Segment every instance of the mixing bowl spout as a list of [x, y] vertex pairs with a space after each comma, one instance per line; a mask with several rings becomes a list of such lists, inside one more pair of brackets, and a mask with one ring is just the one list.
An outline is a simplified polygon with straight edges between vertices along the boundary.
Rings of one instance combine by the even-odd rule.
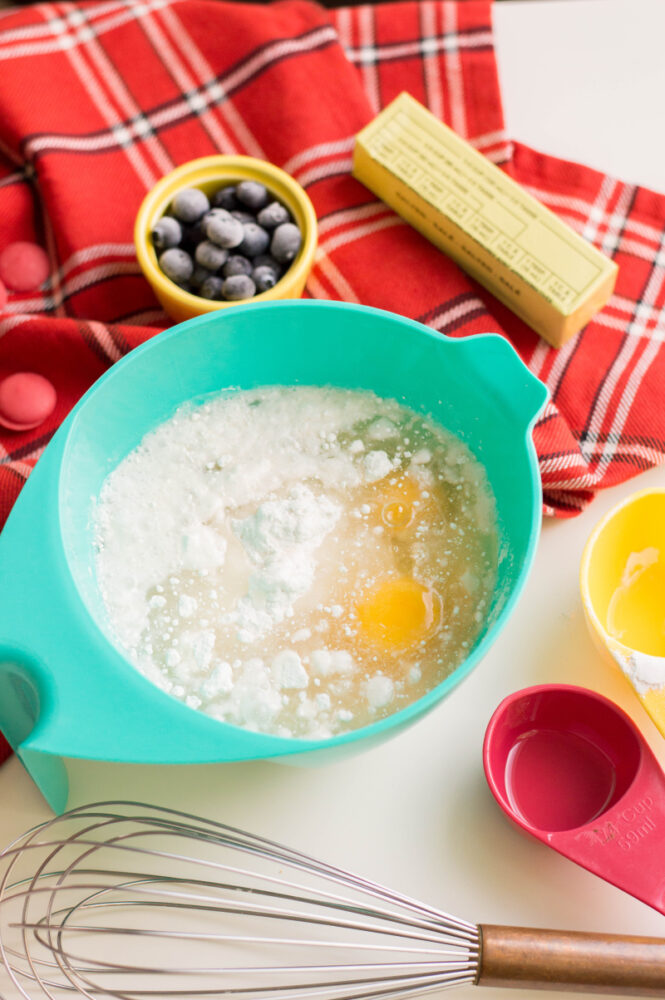
[[543, 409], [549, 398], [549, 392], [545, 384], [532, 374], [508, 341], [494, 334], [487, 334], [466, 338], [456, 343], [466, 346], [469, 352], [467, 363], [472, 364], [478, 371], [478, 378], [483, 380], [496, 395], [497, 406], [511, 413], [518, 424], [529, 430]]

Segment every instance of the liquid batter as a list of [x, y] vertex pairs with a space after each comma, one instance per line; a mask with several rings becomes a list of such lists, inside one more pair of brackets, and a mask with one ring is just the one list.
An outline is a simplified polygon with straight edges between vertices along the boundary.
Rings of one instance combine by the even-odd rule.
[[96, 508], [97, 574], [114, 637], [132, 663], [159, 686], [192, 707], [232, 724], [284, 736], [322, 738], [370, 723], [414, 701], [436, 685], [466, 658], [485, 622], [495, 581], [497, 549], [494, 503], [483, 468], [460, 441], [429, 420], [392, 401], [363, 392], [311, 387], [272, 387], [221, 396], [182, 410], [152, 433], [108, 477]]

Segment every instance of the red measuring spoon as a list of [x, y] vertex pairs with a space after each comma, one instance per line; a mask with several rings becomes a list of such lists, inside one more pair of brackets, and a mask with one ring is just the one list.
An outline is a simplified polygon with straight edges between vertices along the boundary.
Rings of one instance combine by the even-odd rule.
[[519, 828], [551, 847], [564, 856], [665, 914], [665, 775], [638, 728], [618, 706], [596, 692], [570, 685], [543, 685], [521, 690], [503, 700], [493, 715], [486, 731], [483, 751], [484, 769], [491, 791], [504, 812]]

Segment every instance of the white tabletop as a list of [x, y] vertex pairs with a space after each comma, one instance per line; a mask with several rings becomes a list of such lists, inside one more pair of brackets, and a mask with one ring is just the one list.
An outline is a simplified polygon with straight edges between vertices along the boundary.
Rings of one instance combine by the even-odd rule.
[[510, 136], [550, 154], [584, 163], [620, 179], [665, 192], [665, 116], [662, 99], [665, 76], [661, 45], [665, 34], [665, 3], [656, 0], [508, 0], [494, 4], [494, 25], [507, 130]]
[[[312, 768], [256, 763], [180, 768], [70, 763], [71, 805], [109, 798], [135, 798], [196, 812], [281, 840], [473, 921], [665, 936], [664, 917], [519, 833], [508, 824], [486, 787], [480, 758], [484, 729], [494, 709], [505, 694], [544, 681], [574, 683], [596, 689], [619, 703], [636, 721], [665, 765], [665, 745], [624, 679], [601, 660], [585, 630], [578, 589], [578, 567], [583, 545], [595, 522], [614, 504], [637, 489], [665, 485], [665, 466], [599, 495], [588, 510], [575, 520], [545, 523], [533, 571], [513, 617], [485, 660], [455, 692], [425, 719], [382, 746], [340, 763]], [[507, 0], [495, 7], [498, 51], [509, 135], [547, 151], [586, 162], [625, 178], [665, 191], [665, 165], [662, 102], [665, 91], [665, 64], [660, 51], [665, 33], [665, 4], [660, 0]], [[0, 842], [5, 842], [51, 814], [15, 757], [0, 769]], [[469, 986], [456, 991], [459, 998], [478, 996]], [[520, 990], [523, 998], [542, 995]]]

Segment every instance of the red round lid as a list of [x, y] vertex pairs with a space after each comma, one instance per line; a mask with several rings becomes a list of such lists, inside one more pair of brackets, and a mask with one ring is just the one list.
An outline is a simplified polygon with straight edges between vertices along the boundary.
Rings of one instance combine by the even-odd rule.
[[48, 258], [43, 248], [34, 243], [23, 241], [18, 241], [8, 244], [0, 254], [0, 278], [8, 288], [21, 292], [35, 290], [47, 279], [50, 270]]
[[32, 429], [38, 426], [53, 412], [56, 402], [56, 392], [51, 382], [40, 374], [28, 372], [19, 372], [4, 378], [0, 383], [0, 425], [8, 430], [21, 431]]

